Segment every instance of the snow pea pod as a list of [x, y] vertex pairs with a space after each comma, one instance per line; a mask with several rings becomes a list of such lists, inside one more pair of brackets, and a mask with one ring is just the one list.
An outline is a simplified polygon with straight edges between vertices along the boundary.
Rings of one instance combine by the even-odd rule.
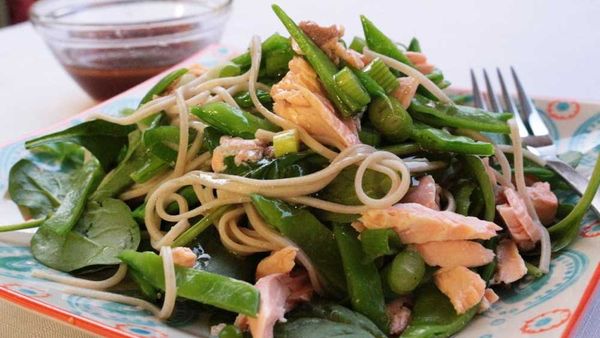
[[311, 212], [306, 209], [292, 206], [282, 201], [261, 196], [262, 195], [252, 195], [252, 201], [253, 205], [266, 222], [271, 225], [296, 244], [305, 252], [333, 292], [339, 292], [346, 289], [346, 282], [342, 266], [342, 262], [333, 233], [314, 216]]
[[256, 131], [260, 129], [276, 132], [280, 129], [268, 121], [222, 102], [215, 102], [199, 106], [192, 107], [191, 112], [200, 119], [225, 134], [246, 139], [253, 139]]
[[395, 254], [402, 245], [402, 244], [396, 232], [389, 228], [387, 229], [367, 229], [361, 232], [360, 236], [360, 240], [364, 254], [365, 252], [365, 260], [372, 261], [379, 257]]
[[335, 239], [341, 256], [351, 303], [354, 310], [364, 315], [373, 321], [384, 332], [388, 332], [389, 320], [386, 312], [385, 301], [381, 281], [377, 268], [373, 261], [365, 261], [365, 256], [362, 250], [360, 241], [357, 239], [358, 233], [348, 225], [335, 224], [334, 230]]
[[471, 107], [433, 101], [421, 95], [417, 95], [412, 101], [408, 110], [414, 118], [436, 127], [445, 127], [462, 128], [480, 131], [484, 131], [508, 134], [510, 130], [506, 121], [513, 116], [509, 113], [494, 113]]
[[188, 68], [183, 68], [172, 71], [164, 77], [151, 88], [145, 95], [139, 103], [138, 108], [144, 104], [152, 100], [156, 96], [161, 94], [173, 83], [186, 73], [188, 72]]
[[431, 127], [421, 123], [415, 122], [410, 134], [412, 139], [422, 148], [426, 150], [445, 152], [452, 152], [462, 154], [480, 155], [489, 156], [494, 155], [494, 149], [492, 144], [484, 142], [476, 141], [464, 136], [459, 136], [453, 135], [444, 130]]
[[366, 41], [368, 48], [378, 53], [388, 56], [408, 65], [413, 65], [403, 52], [399, 49], [397, 45], [369, 20], [364, 16], [360, 17]]
[[469, 323], [477, 312], [478, 306], [475, 306], [463, 314], [458, 315], [447, 297], [438, 290], [432, 283], [420, 287], [416, 292], [415, 299], [415, 305], [411, 315], [411, 319], [407, 328], [399, 338], [434, 338], [449, 337], [463, 328]]
[[407, 48], [408, 51], [417, 52], [422, 52], [419, 40], [415, 37], [413, 37], [410, 42], [408, 47]]
[[[291, 45], [290, 39], [284, 37], [277, 33], [275, 33], [263, 41], [261, 48], [262, 50], [262, 54], [261, 63], [259, 71], [259, 81], [264, 82], [275, 79], [275, 80], [287, 73], [288, 69], [288, 64], [294, 55]], [[251, 56], [249, 52], [247, 52], [231, 60], [232, 64], [237, 65], [239, 74], [245, 72], [250, 68], [251, 62]], [[229, 74], [232, 75], [238, 75], [236, 74]]]
[[475, 184], [469, 181], [463, 181], [458, 184], [454, 193], [454, 197], [456, 202], [456, 212], [465, 216], [468, 216], [469, 211], [471, 204], [471, 197], [473, 192], [475, 188]]
[[464, 156], [463, 158], [471, 175], [475, 178], [478, 183], [485, 205], [484, 218], [489, 221], [493, 221], [495, 217], [495, 205], [496, 203], [494, 189], [483, 163], [479, 157], [475, 156]]
[[[253, 108], [254, 104], [252, 101], [249, 91], [241, 91], [243, 92], [236, 93], [233, 97], [235, 101], [240, 107], [244, 109]], [[272, 98], [268, 92], [258, 89], [260, 90], [256, 90], [256, 94], [260, 102], [268, 108], [271, 109], [273, 101]]]
[[356, 113], [343, 101], [348, 99], [340, 90], [334, 79], [334, 75], [339, 72], [336, 66], [329, 58], [278, 5], [272, 5], [273, 10], [290, 34], [304, 54], [304, 56], [318, 75], [321, 82], [327, 93], [329, 98], [342, 116], [347, 117], [352, 116]]
[[[256, 316], [259, 306], [259, 292], [254, 286], [246, 282], [220, 275], [196, 269], [175, 266], [177, 285], [177, 296], [214, 306], [226, 310], [251, 316]], [[142, 278], [156, 288], [164, 290], [165, 284], [162, 258], [153, 252], [138, 252], [130, 250], [125, 250], [118, 257], [137, 273], [138, 277]]]

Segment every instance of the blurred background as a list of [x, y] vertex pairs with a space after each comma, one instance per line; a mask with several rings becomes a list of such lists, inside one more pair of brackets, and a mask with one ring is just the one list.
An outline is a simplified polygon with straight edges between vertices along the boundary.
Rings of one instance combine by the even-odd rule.
[[[551, 0], [520, 0], [488, 1], [464, 0], [446, 1], [424, 0], [419, 1], [347, 0], [328, 1], [318, 0], [235, 0], [220, 42], [237, 50], [245, 50], [252, 35], [258, 34], [265, 38], [275, 31], [284, 33], [284, 29], [270, 9], [272, 3], [277, 2], [297, 21], [308, 19], [324, 24], [341, 24], [346, 27], [346, 39], [362, 34], [358, 15], [365, 14], [385, 32], [400, 42], [408, 42], [413, 35], [419, 38], [423, 49], [431, 61], [440, 68], [455, 87], [466, 88], [470, 86], [468, 70], [473, 69], [515, 66], [529, 93], [535, 96], [547, 96], [600, 101], [600, 65], [600, 2], [592, 0], [565, 1]], [[44, 112], [52, 112], [50, 120], [57, 121], [93, 105], [95, 101], [85, 94], [60, 66], [29, 22], [16, 23], [27, 18], [27, 9], [35, 0], [0, 0], [0, 31], [0, 71], [4, 76], [0, 77], [0, 100], [6, 109], [20, 113], [25, 129], [18, 126], [0, 137], [0, 141], [13, 138], [27, 130], [33, 130], [49, 121], [39, 121], [38, 104], [17, 99], [21, 93], [36, 92], [37, 102], [43, 102]], [[6, 114], [0, 114], [0, 119], [5, 119]]]

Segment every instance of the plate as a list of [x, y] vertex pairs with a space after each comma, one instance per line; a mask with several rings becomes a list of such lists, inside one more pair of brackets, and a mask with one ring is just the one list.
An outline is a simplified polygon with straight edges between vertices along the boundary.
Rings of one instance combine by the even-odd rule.
[[[501, 290], [501, 299], [460, 333], [459, 337], [472, 337], [487, 338], [532, 335], [539, 337], [570, 336], [580, 319], [600, 277], [600, 221], [589, 212], [585, 218], [577, 241], [572, 246], [555, 257], [552, 261], [549, 274], [532, 282], [522, 282], [511, 289]], [[166, 324], [154, 318], [151, 314], [132, 306], [63, 293], [62, 285], [31, 277], [32, 269], [49, 270], [32, 258], [27, 245], [32, 232], [0, 233], [0, 297], [40, 313], [103, 336], [124, 337], [164, 337], [209, 336], [201, 314], [190, 312], [178, 313]], [[584, 155], [577, 169], [588, 176], [600, 149], [600, 104], [560, 99], [539, 99], [534, 101], [549, 127], [552, 138], [556, 141], [559, 154], [575, 149]], [[91, 109], [48, 128], [28, 135], [22, 140], [0, 146], [0, 194], [6, 195], [9, 168], [26, 153], [22, 143], [25, 139], [82, 122], [91, 114], [97, 112], [116, 115], [121, 109], [136, 106], [149, 87], [163, 75], [159, 75], [138, 86]], [[223, 46], [215, 45], [204, 50], [182, 64], [197, 62], [207, 67], [211, 67], [232, 55], [232, 50]], [[1, 224], [21, 219], [17, 209], [7, 198], [0, 201]], [[576, 196], [559, 196], [563, 200], [573, 201]]]

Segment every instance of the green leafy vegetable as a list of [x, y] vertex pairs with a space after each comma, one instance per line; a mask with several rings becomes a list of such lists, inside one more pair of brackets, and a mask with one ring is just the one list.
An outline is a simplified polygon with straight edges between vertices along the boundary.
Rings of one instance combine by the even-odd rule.
[[[318, 196], [322, 199], [332, 202], [348, 205], [360, 205], [361, 203], [356, 194], [354, 186], [354, 181], [357, 171], [357, 167], [351, 166], [342, 170], [325, 188], [318, 192]], [[363, 189], [368, 196], [372, 198], [382, 198], [388, 192], [391, 187], [391, 180], [385, 175], [376, 171], [371, 170], [367, 170], [363, 178]]]
[[37, 260], [50, 267], [58, 270], [67, 272], [94, 265], [108, 265], [117, 264], [121, 261], [117, 257], [122, 250], [136, 249], [140, 241], [139, 227], [130, 214], [130, 209], [123, 201], [112, 199], [107, 199], [101, 203], [95, 202], [90, 202], [83, 214], [73, 229], [65, 235], [60, 235], [43, 225], [38, 230], [32, 238], [31, 245], [32, 254]]
[[305, 304], [285, 316], [291, 319], [306, 318], [318, 318], [327, 320], [333, 322], [351, 325], [355, 326], [370, 333], [373, 336], [379, 338], [387, 338], [387, 335], [383, 332], [371, 321], [363, 315], [338, 304], [329, 302], [318, 301]]
[[427, 284], [417, 290], [415, 297], [415, 303], [409, 325], [406, 330], [402, 333], [401, 338], [434, 338], [448, 337], [459, 331], [467, 325], [472, 319], [476, 313], [478, 306], [475, 306], [463, 314], [458, 315], [447, 297], [443, 294], [432, 284]]
[[60, 235], [64, 235], [74, 227], [83, 211], [86, 203], [87, 198], [91, 192], [95, 189], [103, 175], [103, 172], [98, 162], [94, 159], [84, 164], [82, 168], [73, 174], [69, 186], [64, 188], [69, 191], [64, 196], [60, 202], [60, 206], [56, 210], [42, 225], [44, 229], [53, 231]]
[[235, 163], [233, 157], [226, 157], [224, 161], [226, 168], [224, 173], [258, 179], [277, 179], [303, 176], [314, 172], [324, 167], [326, 160], [322, 157], [310, 151], [304, 151], [304, 152], [288, 154], [278, 158], [272, 159], [265, 158], [255, 162], [242, 163], [238, 167]]
[[55, 143], [69, 142], [81, 145], [91, 152], [100, 162], [105, 170], [108, 170], [116, 164], [119, 155], [122, 149], [127, 145], [128, 139], [128, 134], [136, 128], [133, 126], [124, 126], [101, 120], [92, 120], [77, 125], [58, 132], [43, 136], [27, 141], [24, 146], [28, 149], [32, 149], [41, 145], [45, 145]]
[[275, 328], [275, 337], [280, 338], [329, 338], [333, 337], [356, 338], [366, 338], [379, 337], [360, 327], [352, 324], [341, 323], [319, 318], [300, 318], [284, 323], [277, 324]]
[[[257, 289], [249, 283], [212, 273], [191, 268], [175, 266], [177, 285], [177, 296], [231, 311], [251, 316], [256, 316], [259, 306], [259, 294]], [[138, 273], [139, 276], [156, 288], [164, 291], [165, 285], [163, 265], [161, 257], [152, 252], [137, 252], [130, 250], [125, 250], [119, 256], [121, 260]]]

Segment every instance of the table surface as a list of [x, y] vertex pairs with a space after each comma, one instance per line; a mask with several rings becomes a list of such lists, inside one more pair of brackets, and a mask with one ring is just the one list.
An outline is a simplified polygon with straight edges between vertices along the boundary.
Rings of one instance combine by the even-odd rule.
[[[414, 36], [418, 37], [426, 54], [457, 87], [469, 88], [468, 70], [499, 67], [507, 72], [510, 65], [515, 66], [530, 95], [559, 97], [598, 101], [600, 85], [600, 31], [598, 21], [600, 14], [600, 3], [590, 0], [571, 1], [509, 0], [494, 3], [462, 0], [447, 2], [429, 0], [423, 1], [308, 1], [278, 0], [279, 4], [296, 20], [310, 19], [323, 24], [341, 24], [345, 26], [347, 38], [361, 33], [359, 15], [364, 14], [399, 41], [408, 41]], [[64, 119], [92, 106], [96, 103], [81, 90], [56, 61], [29, 23], [25, 23], [0, 30], [0, 144]], [[276, 31], [283, 32], [282, 27], [270, 9], [271, 0], [247, 1], [235, 1], [231, 17], [222, 39], [225, 44], [242, 49], [246, 47], [253, 33], [265, 37]], [[600, 303], [597, 296], [592, 308], [598, 308]], [[586, 320], [590, 322], [593, 317], [588, 316]]]

